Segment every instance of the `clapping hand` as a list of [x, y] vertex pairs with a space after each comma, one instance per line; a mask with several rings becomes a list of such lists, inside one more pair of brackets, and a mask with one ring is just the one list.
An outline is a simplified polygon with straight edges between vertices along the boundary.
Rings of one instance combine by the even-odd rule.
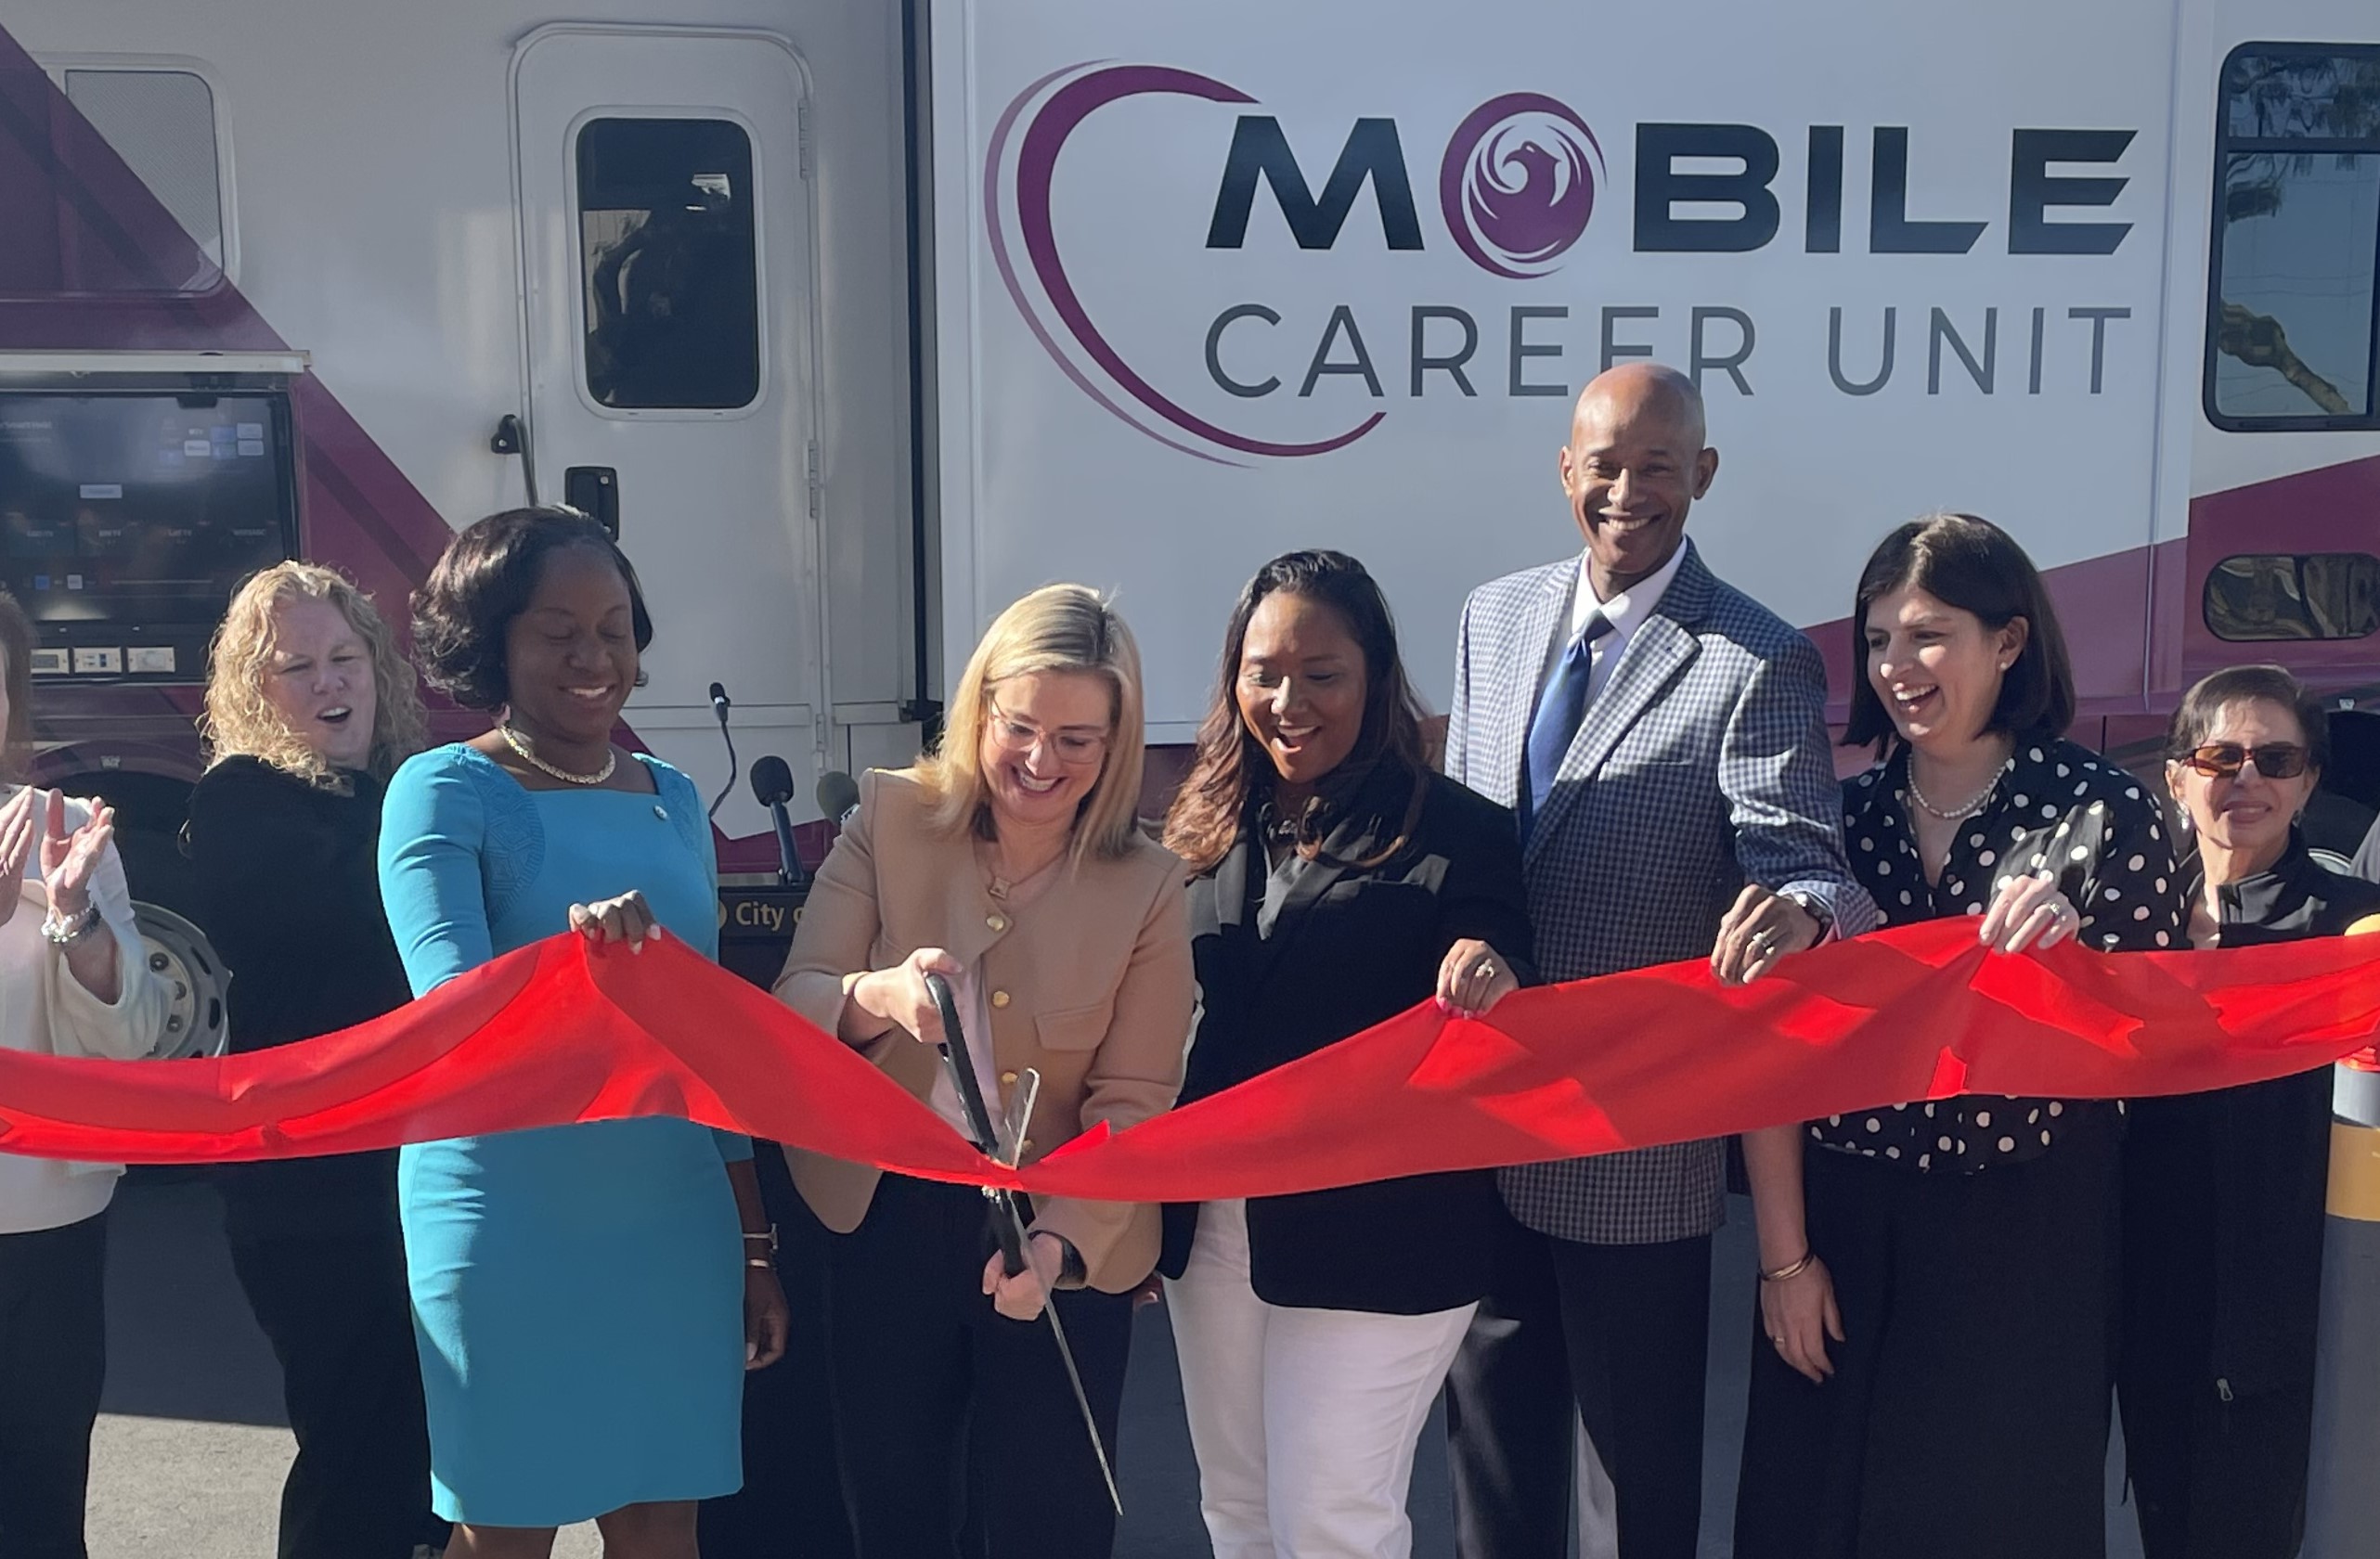
[[42, 792], [31, 787], [20, 788], [0, 809], [0, 924], [11, 920], [22, 896], [21, 879], [35, 836], [32, 807]]
[[80, 919], [91, 906], [91, 882], [113, 840], [113, 811], [106, 803], [94, 803], [86, 821], [69, 832], [65, 797], [58, 791], [24, 787], [0, 807], [0, 924], [12, 917], [21, 897], [20, 884], [28, 859], [38, 844], [39, 874], [53, 914], [63, 921]]

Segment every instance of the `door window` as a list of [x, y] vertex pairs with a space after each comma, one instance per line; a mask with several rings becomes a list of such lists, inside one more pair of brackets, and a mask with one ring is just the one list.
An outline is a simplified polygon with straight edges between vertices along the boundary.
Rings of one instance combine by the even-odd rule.
[[721, 119], [611, 118], [589, 121], [580, 130], [576, 152], [581, 268], [585, 290], [584, 371], [589, 393], [599, 405], [614, 409], [734, 409], [751, 405], [760, 394], [761, 354], [752, 144], [742, 125]]
[[2217, 150], [2206, 410], [2216, 425], [2235, 430], [2380, 427], [2380, 405], [2375, 405], [2375, 295], [2380, 293], [2380, 47], [2258, 44], [2236, 49], [2224, 65]]

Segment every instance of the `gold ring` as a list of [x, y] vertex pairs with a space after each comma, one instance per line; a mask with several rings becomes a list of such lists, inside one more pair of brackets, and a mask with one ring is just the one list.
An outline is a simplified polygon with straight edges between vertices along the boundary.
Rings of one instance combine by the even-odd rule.
[[1476, 966], [1476, 973], [1484, 977], [1493, 978], [1496, 973], [1495, 968], [1492, 960], [1481, 960]]

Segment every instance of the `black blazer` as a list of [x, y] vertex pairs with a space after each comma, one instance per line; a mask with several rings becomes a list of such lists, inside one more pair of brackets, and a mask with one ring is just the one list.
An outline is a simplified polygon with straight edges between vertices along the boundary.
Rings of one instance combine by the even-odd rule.
[[[2175, 1361], [2237, 1396], [2311, 1385], [2324, 1235], [2333, 1071], [2327, 1065], [2296, 1076], [2213, 1092], [2133, 1101], [2127, 1151], [2126, 1235], [2133, 1243], [2183, 1242], [2196, 1253], [2209, 1321], [2205, 1356]], [[2233, 947], [2340, 934], [2380, 911], [2380, 886], [2328, 870], [2311, 857], [2300, 838], [2270, 870], [2219, 888], [2221, 947]], [[2133, 1346], [2155, 1350], [2165, 1339], [2135, 1338]], [[2190, 897], [2201, 891], [2192, 861]]]
[[[1424, 805], [1403, 848], [1377, 868], [1356, 868], [1396, 839], [1413, 794], [1413, 774], [1385, 765], [1346, 797], [1326, 836], [1322, 859], [1297, 862], [1275, 915], [1264, 915], [1267, 867], [1248, 825], [1229, 855], [1189, 884], [1189, 920], [1203, 1009], [1181, 1102], [1188, 1103], [1322, 1049], [1432, 997], [1446, 949], [1467, 936], [1485, 939], [1527, 984], [1535, 980], [1519, 844], [1511, 813], [1441, 775], [1427, 775]], [[1247, 1205], [1252, 1283], [1258, 1296], [1275, 1305], [1412, 1315], [1453, 1308], [1480, 1299], [1488, 1290], [1494, 1231], [1506, 1218], [1492, 1170], [1408, 1178], [1312, 1193], [1253, 1199]], [[1168, 1205], [1160, 1271], [1180, 1277], [1196, 1234], [1196, 1205]]]

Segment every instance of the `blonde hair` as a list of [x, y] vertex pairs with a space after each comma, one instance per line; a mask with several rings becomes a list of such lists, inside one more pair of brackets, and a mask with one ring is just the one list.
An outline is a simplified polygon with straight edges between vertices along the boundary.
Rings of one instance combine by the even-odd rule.
[[918, 774], [929, 798], [930, 815], [941, 828], [990, 837], [992, 826], [989, 789], [980, 756], [990, 689], [1012, 677], [1042, 673], [1087, 673], [1104, 677], [1110, 686], [1115, 715], [1100, 775], [1079, 808], [1070, 855], [1078, 861], [1090, 854], [1112, 859], [1128, 854], [1139, 841], [1137, 812], [1145, 759], [1144, 705], [1138, 649], [1129, 628], [1106, 598], [1080, 585], [1058, 584], [1034, 590], [1002, 612], [975, 648], [952, 697], [938, 748], [919, 761]]
[[370, 657], [375, 692], [374, 725], [367, 768], [376, 778], [385, 781], [403, 760], [425, 746], [425, 721], [414, 669], [367, 595], [331, 568], [287, 560], [251, 576], [236, 592], [210, 647], [205, 708], [199, 726], [211, 767], [233, 755], [247, 755], [328, 790], [343, 784], [338, 773], [291, 728], [264, 693], [264, 681], [274, 649], [274, 610], [284, 601], [318, 600], [337, 608]]

